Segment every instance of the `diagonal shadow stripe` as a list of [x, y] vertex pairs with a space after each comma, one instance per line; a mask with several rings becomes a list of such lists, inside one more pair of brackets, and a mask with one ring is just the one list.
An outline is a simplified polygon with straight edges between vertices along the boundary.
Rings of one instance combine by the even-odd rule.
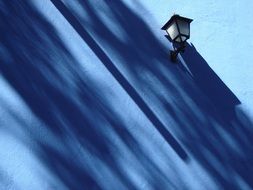
[[181, 159], [186, 160], [188, 159], [188, 155], [182, 147], [178, 142], [166, 128], [163, 124], [157, 117], [138, 93], [134, 88], [121, 73], [116, 67], [109, 57], [106, 54], [98, 44], [86, 30], [78, 20], [64, 4], [61, 0], [50, 0], [54, 5], [76, 31], [88, 46], [93, 50], [95, 54], [108, 70], [119, 83], [126, 92], [139, 107], [145, 115], [149, 120], [156, 128], [163, 137], [170, 145], [178, 155]]

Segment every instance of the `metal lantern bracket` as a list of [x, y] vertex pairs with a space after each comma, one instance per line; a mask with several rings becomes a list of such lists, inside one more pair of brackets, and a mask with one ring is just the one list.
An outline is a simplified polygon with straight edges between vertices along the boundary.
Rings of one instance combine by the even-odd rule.
[[[176, 62], [178, 54], [181, 52], [183, 53], [185, 51], [185, 47], [186, 47], [185, 43], [181, 43], [179, 47], [174, 47], [173, 45], [174, 50], [171, 50], [170, 53], [170, 57], [173, 62]], [[165, 35], [166, 38], [170, 41], [171, 41], [170, 37], [167, 35]]]
[[170, 53], [171, 60], [174, 62], [176, 62], [178, 54], [181, 52], [183, 53], [185, 49], [186, 45], [184, 44], [183, 43], [180, 47], [176, 48], [174, 46], [174, 51], [171, 50]]

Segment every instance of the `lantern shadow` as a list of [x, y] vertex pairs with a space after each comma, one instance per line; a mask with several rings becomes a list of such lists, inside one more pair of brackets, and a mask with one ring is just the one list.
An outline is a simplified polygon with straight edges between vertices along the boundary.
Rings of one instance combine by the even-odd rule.
[[[189, 129], [185, 129], [185, 124], [180, 117], [175, 114], [175, 111], [168, 106], [168, 110], [173, 116], [176, 121], [179, 125], [185, 136], [185, 140], [187, 145], [187, 150], [189, 150], [203, 167], [207, 170], [224, 189], [238, 189], [240, 185], [238, 186], [235, 181], [232, 180], [235, 175], [239, 176], [248, 187], [252, 188], [253, 186], [251, 173], [253, 172], [252, 161], [252, 149], [251, 142], [253, 137], [252, 122], [248, 116], [241, 110], [236, 108], [241, 102], [210, 67], [207, 62], [200, 54], [192, 44], [187, 44], [185, 51], [181, 55], [185, 62], [185, 66], [182, 64], [178, 65], [183, 69], [184, 72], [189, 74], [196, 86], [202, 93], [199, 94], [200, 97], [194, 97], [194, 101], [199, 103], [198, 105], [201, 109], [203, 114], [208, 116], [205, 120], [204, 124], [199, 122], [198, 118], [186, 110], [181, 113], [189, 120], [189, 125], [193, 127]], [[198, 100], [208, 98], [209, 102]], [[230, 173], [232, 169], [236, 174]], [[228, 178], [224, 177], [222, 173], [224, 173]]]
[[223, 117], [229, 120], [235, 117], [234, 109], [236, 105], [241, 104], [240, 100], [234, 94], [225, 84], [219, 77], [212, 69], [205, 60], [199, 53], [196, 49], [193, 44], [186, 43], [186, 47], [185, 52], [181, 54], [185, 62], [195, 83], [199, 88], [204, 93], [220, 112]]

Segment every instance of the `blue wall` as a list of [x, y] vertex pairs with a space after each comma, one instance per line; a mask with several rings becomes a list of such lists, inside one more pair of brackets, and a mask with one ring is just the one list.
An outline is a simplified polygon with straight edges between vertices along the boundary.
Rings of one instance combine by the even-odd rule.
[[[1, 42], [0, 47], [0, 169], [0, 189], [136, 189], [253, 189], [253, 180], [251, 174], [253, 170], [252, 163], [253, 153], [251, 143], [253, 135], [252, 126], [252, 103], [250, 98], [253, 88], [248, 81], [252, 79], [252, 55], [250, 51], [252, 44], [252, 27], [250, 23], [252, 5], [250, 1], [217, 2], [211, 1], [154, 1], [97, 1], [38, 0], [26, 1], [13, 0], [0, 3]], [[171, 63], [168, 53], [171, 47], [160, 28], [174, 12], [194, 19], [191, 28], [191, 38], [184, 53], [180, 56], [177, 64]], [[247, 36], [247, 41], [240, 37]]]

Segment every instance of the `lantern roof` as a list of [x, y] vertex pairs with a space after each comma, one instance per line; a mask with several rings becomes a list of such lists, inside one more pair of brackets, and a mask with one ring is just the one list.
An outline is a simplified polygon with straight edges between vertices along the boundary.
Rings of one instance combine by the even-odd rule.
[[184, 17], [183, 17], [177, 14], [175, 14], [169, 19], [171, 20], [167, 21], [167, 23], [160, 29], [165, 30], [174, 22], [174, 21], [178, 19], [181, 20], [185, 21], [189, 23], [190, 23], [194, 20]]

